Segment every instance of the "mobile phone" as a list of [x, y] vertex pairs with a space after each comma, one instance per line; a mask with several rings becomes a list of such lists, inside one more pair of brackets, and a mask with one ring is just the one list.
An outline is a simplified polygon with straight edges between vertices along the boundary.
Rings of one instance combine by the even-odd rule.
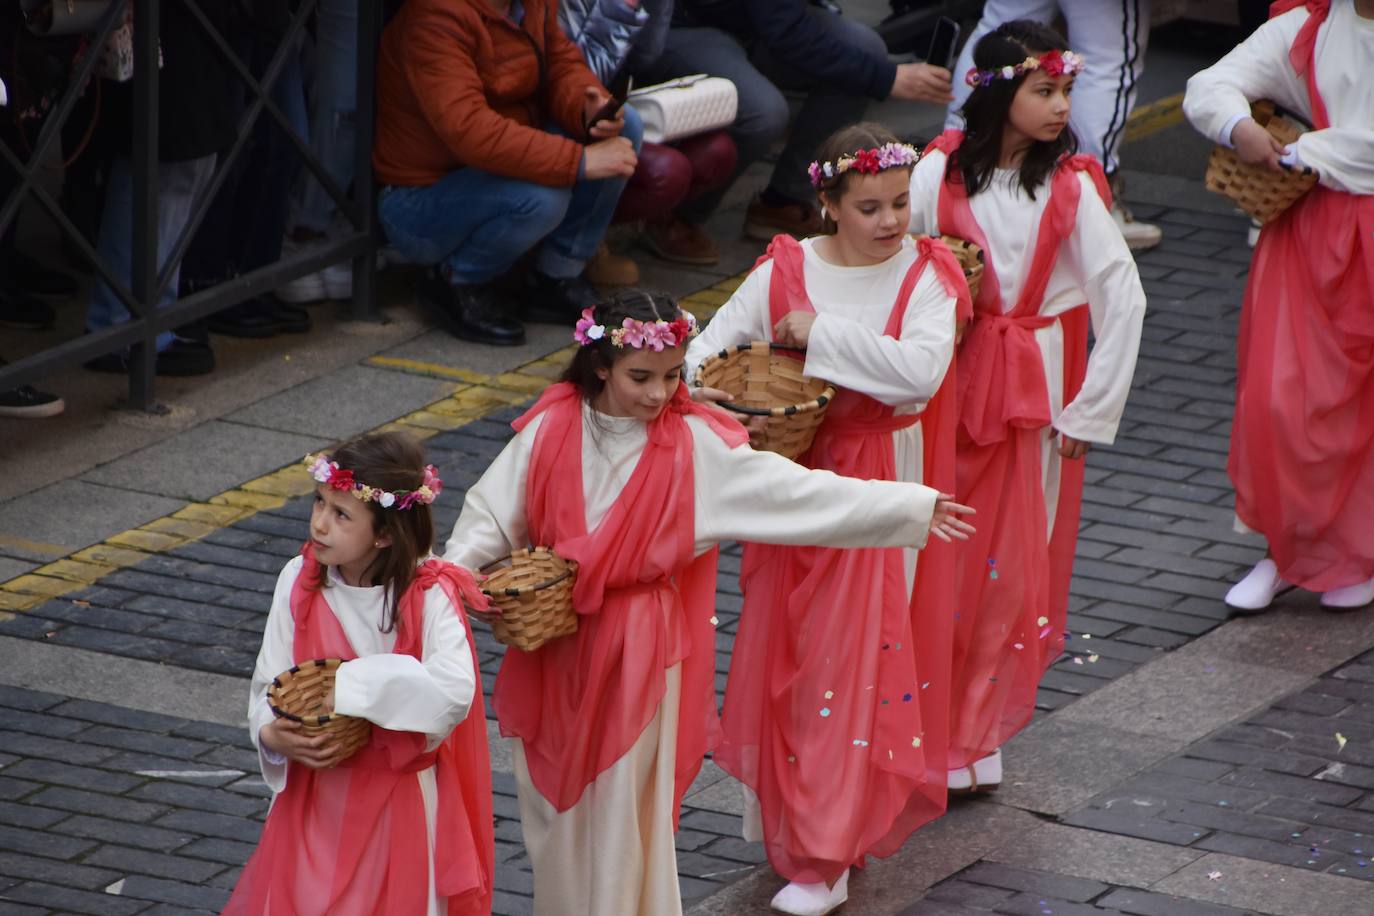
[[951, 70], [956, 62], [956, 55], [961, 28], [955, 20], [942, 16], [936, 22], [926, 62], [931, 65]]
[[618, 98], [613, 96], [607, 100], [588, 121], [587, 130], [589, 138], [591, 130], [599, 121], [614, 119], [624, 105], [633, 85], [633, 77], [627, 84], [624, 95]]

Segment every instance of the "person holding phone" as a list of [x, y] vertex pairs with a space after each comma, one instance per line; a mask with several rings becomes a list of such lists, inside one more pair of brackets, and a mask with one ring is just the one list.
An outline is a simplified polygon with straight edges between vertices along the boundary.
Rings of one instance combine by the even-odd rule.
[[[378, 64], [378, 125], [372, 160], [382, 186], [378, 214], [392, 244], [411, 260], [433, 266], [421, 284], [419, 300], [458, 338], [495, 345], [518, 345], [526, 339], [520, 319], [571, 325], [600, 298], [584, 276], [586, 262], [596, 254], [626, 181], [635, 170], [643, 127], [632, 110], [606, 108], [611, 96], [561, 30], [555, 0], [409, 0], [384, 29]], [[494, 284], [528, 253], [534, 255], [531, 269], [523, 272], [521, 302], [503, 304]]]

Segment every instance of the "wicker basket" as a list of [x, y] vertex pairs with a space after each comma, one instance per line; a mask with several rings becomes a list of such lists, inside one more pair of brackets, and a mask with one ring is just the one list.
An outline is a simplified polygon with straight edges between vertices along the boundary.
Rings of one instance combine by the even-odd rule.
[[491, 600], [494, 612], [470, 611], [471, 615], [488, 624], [499, 643], [532, 652], [550, 640], [576, 633], [579, 620], [571, 602], [578, 564], [558, 556], [545, 546], [531, 549], [515, 551], [508, 559], [498, 561], [481, 569], [488, 577], [483, 584], [483, 591]]
[[324, 699], [332, 690], [340, 658], [306, 661], [277, 676], [268, 689], [269, 704], [277, 716], [301, 723], [303, 732], [307, 735], [329, 734], [342, 744], [347, 758], [369, 742], [371, 735], [371, 724], [367, 719], [337, 714], [323, 714]]
[[[1241, 162], [1234, 150], [1218, 145], [1212, 150], [1205, 178], [1207, 188], [1226, 197], [1263, 224], [1272, 221], [1307, 192], [1319, 180], [1313, 172], [1287, 170], [1277, 173]], [[1258, 101], [1252, 107], [1252, 118], [1283, 144], [1291, 143], [1302, 133], [1302, 129], [1292, 121], [1276, 114], [1274, 102]]]
[[970, 298], [976, 302], [983, 274], [985, 257], [982, 249], [974, 243], [949, 235], [942, 235], [941, 239], [956, 257], [963, 271], [970, 293]]
[[809, 447], [835, 393], [834, 387], [824, 381], [803, 375], [799, 351], [760, 341], [749, 344], [728, 348], [705, 360], [698, 369], [694, 385], [721, 389], [732, 395], [733, 401], [720, 403], [721, 407], [751, 417], [765, 417], [763, 429], [750, 434], [755, 448], [773, 451], [793, 460]]

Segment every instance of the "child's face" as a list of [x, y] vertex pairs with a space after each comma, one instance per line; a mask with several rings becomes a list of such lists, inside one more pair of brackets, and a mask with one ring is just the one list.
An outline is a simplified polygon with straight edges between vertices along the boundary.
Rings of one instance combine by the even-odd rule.
[[605, 384], [592, 405], [601, 412], [612, 416], [631, 417], [646, 422], [656, 419], [681, 384], [681, 375], [684, 363], [684, 348], [679, 346], [658, 351], [647, 349], [631, 349], [608, 369], [602, 368], [595, 371]]
[[1068, 75], [1053, 77], [1039, 71], [1032, 71], [1016, 92], [1008, 113], [1008, 128], [1027, 139], [1039, 142], [1053, 142], [1068, 125], [1071, 105], [1069, 100], [1075, 77]]
[[875, 174], [850, 174], [842, 195], [837, 200], [826, 196], [827, 211], [837, 224], [837, 236], [843, 244], [874, 264], [893, 256], [901, 247], [908, 227], [910, 170], [905, 168], [891, 168]]
[[378, 535], [374, 528], [373, 513], [367, 505], [349, 493], [331, 488], [324, 483], [316, 487], [315, 499], [312, 511], [310, 529], [316, 560], [323, 565], [336, 567], [344, 581], [351, 585], [368, 585], [360, 579], [377, 557], [381, 549], [390, 545], [390, 538]]

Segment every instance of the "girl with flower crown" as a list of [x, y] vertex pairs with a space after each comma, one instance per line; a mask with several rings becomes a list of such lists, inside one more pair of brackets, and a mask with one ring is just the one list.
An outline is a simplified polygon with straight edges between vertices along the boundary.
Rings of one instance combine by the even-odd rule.
[[[772, 908], [792, 915], [829, 913], [847, 899], [848, 871], [870, 855], [889, 856], [918, 827], [944, 812], [946, 742], [954, 551], [944, 545], [917, 552], [746, 544], [740, 577], [744, 603], [727, 685], [723, 746], [714, 759], [746, 786], [745, 839], [763, 840], [772, 867], [790, 882], [772, 899]], [[804, 373], [836, 384], [838, 392], [801, 464], [858, 479], [912, 481], [954, 493], [953, 386], [944, 384], [954, 351], [957, 321], [968, 316], [968, 288], [953, 255], [938, 240], [907, 236], [909, 179], [918, 154], [880, 124], [862, 123], [836, 132], [822, 145], [809, 173], [834, 234], [797, 241], [782, 234], [688, 352], [689, 371], [714, 351], [759, 339], [804, 349]]]
[[[1265, 609], [1279, 591], [1294, 585], [1321, 593], [1320, 606], [1338, 612], [1374, 602], [1374, 310], [1374, 3], [1369, 0], [1288, 0], [1272, 5], [1274, 17], [1218, 63], [1189, 79], [1184, 114], [1208, 137], [1234, 148], [1242, 161], [1277, 172], [1282, 168], [1312, 168], [1319, 183], [1260, 232], [1243, 301], [1238, 352], [1238, 381], [1229, 465], [1238, 523], [1265, 536], [1269, 552], [1226, 596], [1226, 603], [1239, 613]], [[1286, 148], [1250, 117], [1250, 102], [1267, 98], [1315, 127]]]
[[[486, 916], [491, 912], [494, 860], [490, 765], [475, 653], [463, 605], [484, 609], [488, 605], [469, 572], [431, 556], [434, 531], [430, 506], [443, 485], [416, 441], [401, 433], [379, 433], [352, 440], [306, 462], [317, 483], [309, 540], [279, 577], [254, 673], [248, 710], [250, 730], [273, 801], [258, 848], [247, 865], [224, 912], [232, 916], [356, 914], [360, 916]], [[370, 740], [349, 757], [329, 734], [307, 736], [296, 721], [274, 714], [267, 691], [274, 678], [306, 660], [341, 658], [325, 710], [371, 721]]]
[[670, 298], [631, 289], [585, 313], [575, 332], [580, 347], [563, 378], [514, 424], [519, 433], [470, 491], [445, 556], [474, 569], [529, 545], [546, 545], [580, 564], [573, 599], [580, 629], [533, 652], [507, 651], [492, 699], [503, 733], [514, 738], [514, 763], [524, 837], [534, 873], [534, 908], [537, 916], [672, 916], [682, 913], [673, 836], [681, 799], [719, 735], [714, 695], [716, 547], [723, 540], [854, 546], [922, 546], [932, 530], [940, 537], [961, 537], [970, 528], [957, 517], [968, 510], [931, 489], [911, 483], [853, 480], [801, 467], [775, 454], [751, 450], [743, 427], [717, 410], [692, 401], [681, 379], [686, 345], [696, 325]]
[[[1112, 443], [1130, 389], [1146, 302], [1133, 259], [1109, 212], [1110, 195], [1098, 160], [1074, 154], [1077, 142], [1068, 124], [1072, 83], [1083, 64], [1056, 32], [1035, 22], [1020, 20], [1002, 25], [979, 40], [967, 81], [974, 88], [962, 110], [968, 132], [948, 131], [934, 141], [912, 174], [912, 229], [961, 237], [983, 248], [985, 267], [973, 317], [958, 352], [959, 419], [957, 493], [980, 511], [979, 533], [960, 553], [952, 690], [949, 785], [952, 792], [995, 788], [1002, 779], [1001, 745], [1031, 720], [1039, 678], [1063, 651], [1069, 584], [1079, 524], [1085, 454], [1091, 445]], [[1089, 322], [1097, 340], [1089, 358], [1087, 344]]]

